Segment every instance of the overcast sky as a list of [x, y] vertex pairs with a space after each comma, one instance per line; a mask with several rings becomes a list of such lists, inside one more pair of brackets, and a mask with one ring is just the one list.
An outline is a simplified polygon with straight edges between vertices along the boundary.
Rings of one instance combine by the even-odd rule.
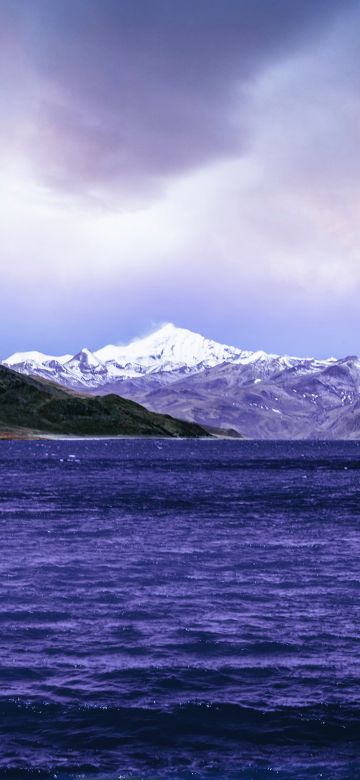
[[0, 0], [0, 268], [1, 272], [0, 353], [2, 359], [15, 350], [37, 349], [55, 354], [123, 342], [168, 321], [242, 348], [322, 356], [360, 353], [360, 0], [50, 0]]

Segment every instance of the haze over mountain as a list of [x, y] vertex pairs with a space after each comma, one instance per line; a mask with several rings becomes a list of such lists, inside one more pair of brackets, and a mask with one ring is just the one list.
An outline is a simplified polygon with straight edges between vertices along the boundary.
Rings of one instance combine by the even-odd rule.
[[48, 379], [74, 389], [104, 395], [112, 393], [138, 401], [151, 410], [172, 415], [178, 418], [224, 429], [233, 429], [251, 438], [346, 438], [359, 436], [360, 390], [360, 360], [356, 357], [318, 359], [268, 354], [262, 351], [251, 352], [234, 346], [223, 345], [168, 323], [154, 333], [123, 346], [109, 345], [93, 352], [85, 347], [75, 355], [51, 356], [37, 352], [15, 353], [3, 363], [18, 372]]

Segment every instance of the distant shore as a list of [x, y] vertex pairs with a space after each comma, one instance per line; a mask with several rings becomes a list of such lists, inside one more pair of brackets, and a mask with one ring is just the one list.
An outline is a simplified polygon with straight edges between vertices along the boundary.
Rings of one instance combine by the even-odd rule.
[[8, 432], [0, 432], [0, 442], [3, 441], [91, 441], [120, 440], [127, 439], [177, 441], [193, 440], [210, 441], [221, 439], [228, 440], [244, 440], [244, 437], [236, 437], [229, 435], [221, 435], [217, 433], [213, 433], [209, 436], [190, 438], [192, 437], [149, 435], [128, 435], [124, 434], [114, 435], [101, 435], [97, 436], [91, 435], [77, 435], [55, 434], [51, 433], [47, 434], [43, 433], [25, 434], [20, 434]]

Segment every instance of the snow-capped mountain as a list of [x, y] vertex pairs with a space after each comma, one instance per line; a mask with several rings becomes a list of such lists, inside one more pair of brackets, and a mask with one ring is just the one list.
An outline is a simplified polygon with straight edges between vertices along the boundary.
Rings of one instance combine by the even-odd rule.
[[111, 385], [119, 381], [149, 376], [160, 378], [167, 382], [185, 375], [192, 374], [226, 363], [236, 364], [244, 366], [244, 373], [255, 380], [286, 368], [297, 366], [305, 371], [327, 362], [272, 355], [262, 352], [251, 352], [235, 347], [221, 344], [185, 329], [166, 324], [152, 334], [122, 346], [108, 345], [94, 352], [85, 347], [75, 355], [52, 356], [37, 352], [14, 353], [2, 363], [7, 366], [21, 373], [39, 376], [71, 387], [95, 389]]
[[18, 372], [43, 377], [69, 386], [94, 388], [125, 379], [134, 378], [150, 374], [192, 373], [227, 362], [235, 362], [242, 359], [249, 360], [251, 353], [212, 341], [190, 331], [167, 324], [150, 335], [122, 346], [108, 345], [94, 352], [85, 347], [75, 355], [52, 356], [37, 352], [14, 353], [2, 363]]
[[190, 331], [167, 324], [150, 335], [123, 346], [109, 345], [94, 352], [85, 347], [75, 355], [52, 356], [37, 352], [16, 353], [4, 361], [4, 365], [22, 373], [38, 376], [83, 392], [105, 395], [112, 393], [137, 401], [152, 410], [223, 429], [231, 428], [251, 438], [360, 438], [360, 360], [355, 356], [339, 359], [320, 360], [247, 351], [236, 347], [220, 344]]

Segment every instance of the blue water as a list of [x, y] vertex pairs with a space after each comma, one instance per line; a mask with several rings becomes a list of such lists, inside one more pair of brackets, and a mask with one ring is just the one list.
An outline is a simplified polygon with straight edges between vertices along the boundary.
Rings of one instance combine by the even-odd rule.
[[115, 440], [79, 442], [0, 442], [0, 778], [164, 778], [212, 780], [247, 778], [360, 778], [360, 577], [359, 544], [360, 512], [360, 443], [265, 443], [234, 441]]

